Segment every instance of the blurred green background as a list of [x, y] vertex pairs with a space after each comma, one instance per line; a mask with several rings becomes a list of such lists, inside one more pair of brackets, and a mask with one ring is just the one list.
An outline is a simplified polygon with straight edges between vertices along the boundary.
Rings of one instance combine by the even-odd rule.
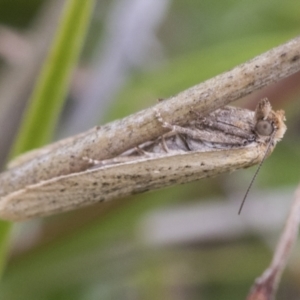
[[[265, 163], [248, 198], [241, 216], [237, 215], [239, 204], [255, 171], [255, 167], [228, 175], [140, 195], [39, 220], [35, 220], [14, 225], [11, 236], [10, 250], [0, 288], [0, 299], [9, 300], [38, 299], [44, 300], [141, 299], [204, 299], [244, 299], [252, 284], [268, 265], [293, 197], [294, 190], [299, 180], [299, 172], [296, 162], [300, 160], [299, 121], [300, 74], [296, 74], [249, 96], [233, 104], [253, 109], [258, 100], [267, 96], [275, 109], [286, 110], [288, 130], [284, 139]], [[53, 141], [124, 116], [155, 104], [159, 98], [167, 98], [189, 87], [229, 69], [298, 35], [300, 3], [296, 1], [217, 0], [97, 0], [79, 61], [75, 68], [64, 107], [60, 114]], [[65, 1], [0, 0], [0, 160], [3, 170], [14, 139], [19, 129], [21, 117], [38, 77], [39, 72], [51, 43]], [[280, 285], [278, 299], [299, 299], [300, 291], [299, 285], [300, 257], [295, 250]]]

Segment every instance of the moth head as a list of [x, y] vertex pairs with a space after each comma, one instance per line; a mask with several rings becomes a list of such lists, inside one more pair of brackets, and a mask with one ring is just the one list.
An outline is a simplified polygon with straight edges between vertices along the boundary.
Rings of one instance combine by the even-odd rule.
[[[266, 150], [252, 179], [243, 199], [239, 209], [238, 214], [240, 214], [248, 194], [255, 179], [263, 163], [269, 152], [276, 143], [281, 140], [287, 128], [284, 122], [285, 120], [285, 115], [283, 110], [273, 111], [270, 103], [267, 98], [263, 98], [258, 104], [256, 108], [254, 116], [255, 122], [255, 132], [258, 136], [263, 138], [262, 141], [264, 141], [266, 145]], [[269, 137], [266, 140], [265, 137]]]
[[287, 128], [284, 122], [285, 120], [285, 115], [283, 110], [273, 111], [270, 103], [267, 98], [263, 98], [265, 99], [260, 100], [255, 111], [255, 131], [259, 136], [263, 137], [272, 136], [274, 144], [281, 140]]

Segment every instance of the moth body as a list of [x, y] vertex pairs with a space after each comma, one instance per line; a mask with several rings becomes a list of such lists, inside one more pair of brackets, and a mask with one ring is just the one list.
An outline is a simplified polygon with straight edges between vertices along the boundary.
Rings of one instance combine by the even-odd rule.
[[[94, 153], [93, 144], [84, 145], [85, 138], [84, 134], [79, 135], [82, 146], [90, 151], [82, 151], [88, 155], [80, 157], [80, 167], [73, 166], [75, 158], [66, 153], [65, 158], [70, 161], [70, 168], [73, 172], [61, 170], [59, 174], [52, 176], [49, 168], [43, 169], [43, 161], [50, 162], [56, 158], [51, 156], [51, 149], [63, 151], [66, 142], [62, 141], [22, 156], [9, 170], [0, 175], [0, 217], [4, 219], [18, 221], [36, 217], [45, 216], [92, 204], [164, 187], [171, 185], [184, 183], [251, 166], [260, 162], [264, 156], [270, 142], [271, 146], [268, 155], [272, 152], [276, 143], [281, 139], [286, 129], [284, 122], [284, 115], [283, 111], [273, 112], [267, 99], [262, 99], [255, 112], [244, 109], [227, 106], [217, 110], [204, 117], [198, 117], [196, 112], [191, 112], [195, 118], [182, 126], [166, 123], [158, 111], [156, 117], [163, 127], [168, 128], [169, 132], [150, 141], [137, 145], [118, 156], [101, 161], [89, 154]], [[37, 153], [39, 157], [39, 164], [35, 162]], [[271, 136], [274, 135], [274, 140], [270, 141]], [[68, 144], [73, 141], [69, 137]]]

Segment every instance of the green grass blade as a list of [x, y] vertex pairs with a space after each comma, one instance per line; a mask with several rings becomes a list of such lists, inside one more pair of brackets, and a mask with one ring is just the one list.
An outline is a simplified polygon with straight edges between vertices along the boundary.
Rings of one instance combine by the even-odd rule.
[[[65, 5], [54, 39], [52, 46], [41, 71], [27, 109], [22, 120], [22, 124], [10, 157], [13, 157], [28, 150], [41, 146], [50, 141], [60, 114], [67, 92], [73, 69], [76, 64], [90, 19], [95, 0], [68, 0]], [[5, 266], [9, 243], [9, 239], [11, 228], [11, 224], [6, 222], [0, 222], [0, 274]]]
[[70, 79], [82, 45], [87, 26], [89, 22], [94, 0], [83, 1], [77, 0], [69, 0], [66, 4], [63, 13], [52, 48], [49, 54], [39, 77], [28, 108], [25, 114], [22, 125], [11, 155], [13, 157], [30, 149], [42, 146], [50, 140], [61, 111], [68, 88]]

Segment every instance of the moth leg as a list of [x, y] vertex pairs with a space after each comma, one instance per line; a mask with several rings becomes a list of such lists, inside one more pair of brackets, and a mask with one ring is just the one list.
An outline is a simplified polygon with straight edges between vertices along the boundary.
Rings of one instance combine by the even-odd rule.
[[165, 152], [168, 153], [170, 152], [165, 139], [165, 138], [164, 134], [163, 136], [161, 136], [162, 147]]
[[101, 163], [101, 161], [90, 158], [85, 156], [86, 157], [82, 157], [82, 159], [86, 161], [91, 165], [96, 165]]
[[137, 153], [143, 156], [146, 156], [151, 157], [153, 153], [146, 151], [139, 146], [136, 146], [135, 149]]
[[162, 124], [162, 127], [170, 129], [172, 131], [172, 135], [173, 134], [179, 133], [188, 135], [192, 137], [193, 133], [193, 130], [183, 127], [177, 125], [173, 125], [165, 121], [162, 117], [159, 111], [156, 110], [156, 117], [158, 121]]
[[132, 160], [132, 157], [119, 157], [121, 156], [113, 158], [104, 160], [98, 160], [87, 157], [83, 157], [82, 159], [87, 161], [90, 165], [88, 169], [91, 169], [103, 166], [111, 165], [121, 163]]
[[254, 133], [250, 133], [236, 126], [219, 121], [215, 122], [212, 122], [208, 120], [204, 120], [202, 124], [206, 127], [210, 128], [214, 130], [218, 130], [230, 135], [239, 137], [245, 139], [245, 140], [250, 142], [255, 140], [255, 136], [256, 137]]
[[142, 155], [146, 155], [148, 153], [146, 151], [142, 149], [138, 146], [136, 146], [135, 149], [136, 150], [138, 154]]
[[191, 106], [190, 113], [196, 114], [195, 115], [199, 118], [197, 119], [201, 121], [201, 120], [205, 118], [200, 114], [192, 107]]
[[[156, 112], [156, 116], [158, 120], [162, 125], [165, 128], [167, 128], [171, 130], [171, 132], [172, 136], [174, 134], [182, 134], [188, 136], [193, 139], [208, 140], [209, 142], [209, 138], [207, 134], [207, 133], [184, 127], [176, 125], [173, 125], [167, 122], [162, 118], [161, 114], [157, 111]], [[165, 134], [167, 135], [171, 133], [169, 133]]]
[[156, 108], [155, 111], [155, 115], [158, 121], [161, 123], [162, 127], [170, 129], [171, 131], [175, 131], [174, 128], [176, 126], [174, 126], [167, 122], [163, 119], [160, 113]]

